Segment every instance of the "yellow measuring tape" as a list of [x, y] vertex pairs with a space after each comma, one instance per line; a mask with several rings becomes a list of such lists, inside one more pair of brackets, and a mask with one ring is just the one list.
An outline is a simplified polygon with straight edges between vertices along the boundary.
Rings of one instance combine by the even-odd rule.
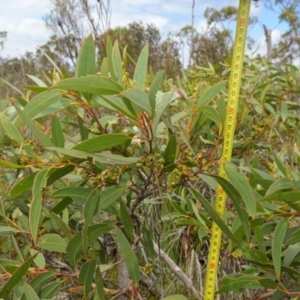
[[[244, 55], [249, 17], [250, 5], [251, 0], [240, 0], [238, 14], [234, 48], [229, 85], [227, 108], [227, 112], [224, 129], [223, 138], [224, 138], [222, 155], [220, 159], [219, 172], [219, 176], [226, 178], [225, 163], [231, 161], [234, 135], [239, 96], [240, 89]], [[216, 284], [218, 266], [222, 232], [220, 228], [213, 222], [207, 269], [206, 280], [205, 285], [204, 300], [214, 300], [214, 296]], [[226, 195], [223, 189], [218, 184], [215, 205], [215, 209], [219, 216], [223, 217], [225, 209]]]

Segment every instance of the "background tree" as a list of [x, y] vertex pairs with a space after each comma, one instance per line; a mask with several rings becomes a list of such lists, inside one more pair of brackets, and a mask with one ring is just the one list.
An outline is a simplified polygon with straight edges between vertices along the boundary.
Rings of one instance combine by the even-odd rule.
[[273, 47], [272, 57], [277, 59], [282, 63], [286, 62], [293, 63], [294, 60], [300, 56], [300, 0], [277, 0], [274, 2], [270, 0], [263, 0], [266, 7], [274, 11], [277, 11], [279, 15], [279, 22], [285, 22], [288, 26], [288, 30], [282, 34], [281, 38], [278, 44]]
[[105, 39], [103, 39], [104, 35], [110, 27], [111, 11], [110, 4], [110, 0], [98, 0], [96, 4], [92, 4], [87, 0], [52, 0], [53, 8], [50, 13], [45, 16], [46, 25], [54, 34], [51, 39], [51, 43], [55, 46], [58, 53], [64, 58], [69, 58], [71, 62], [74, 66], [75, 64], [78, 51], [83, 40], [88, 34], [92, 33], [94, 37], [96, 45], [99, 49], [105, 49]]
[[4, 39], [6, 38], [7, 34], [8, 33], [4, 31], [0, 31], [0, 48], [1, 50], [4, 46]]

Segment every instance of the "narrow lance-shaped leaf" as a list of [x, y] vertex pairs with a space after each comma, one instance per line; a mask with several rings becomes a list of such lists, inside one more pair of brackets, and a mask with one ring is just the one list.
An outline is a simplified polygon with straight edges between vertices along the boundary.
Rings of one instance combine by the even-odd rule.
[[9, 296], [11, 292], [15, 285], [19, 283], [24, 275], [26, 274], [37, 254], [31, 257], [22, 264], [13, 274], [6, 282], [2, 287], [2, 288], [0, 292], [0, 298], [7, 299], [9, 299]]
[[106, 52], [108, 63], [109, 72], [112, 78], [112, 79], [117, 80], [117, 78], [114, 71], [113, 65], [113, 61], [112, 56], [113, 48], [111, 38], [109, 34], [107, 34], [106, 39]]
[[123, 98], [124, 97], [130, 101], [130, 102], [138, 107], [140, 111], [145, 111], [151, 114], [151, 108], [149, 99], [147, 93], [137, 89], [130, 89], [125, 91], [120, 94]]
[[130, 216], [128, 209], [126, 205], [122, 200], [123, 199], [119, 200], [120, 210], [120, 218], [123, 224], [124, 229], [127, 236], [130, 242], [133, 242], [134, 240], [133, 232], [134, 228], [133, 224], [132, 219]]
[[95, 74], [95, 59], [96, 61], [95, 54], [95, 46], [93, 38], [91, 34], [83, 41], [83, 42], [77, 58], [75, 76], [77, 77]]
[[89, 225], [90, 225], [95, 214], [99, 202], [100, 192], [98, 188], [95, 188], [89, 195], [86, 201], [83, 212], [84, 218], [84, 226], [82, 231], [82, 235], [83, 247], [85, 253], [88, 249], [88, 238], [87, 234]]
[[212, 101], [213, 101], [218, 94], [224, 89], [226, 82], [227, 81], [221, 81], [211, 87], [198, 99], [197, 104], [197, 108], [202, 108], [207, 105]]
[[[25, 107], [23, 111], [23, 112], [28, 118], [32, 120], [36, 115], [50, 106], [62, 98], [62, 94], [61, 91], [55, 90], [51, 91], [46, 91], [42, 93], [39, 94], [31, 99]], [[22, 117], [21, 114], [20, 116], [16, 118], [14, 123], [17, 128], [19, 128], [23, 125], [25, 121]]]
[[51, 128], [52, 134], [52, 139], [55, 146], [64, 148], [64, 137], [61, 125], [59, 119], [58, 120], [57, 116], [54, 116], [52, 120], [52, 124]]
[[[83, 251], [82, 240], [82, 232], [78, 232], [72, 239], [69, 243], [66, 250], [67, 250], [67, 256], [68, 260], [72, 266], [75, 266], [76, 264], [77, 259], [79, 258]], [[112, 228], [110, 225], [106, 224], [95, 224], [97, 225], [93, 225], [89, 226], [87, 233], [89, 240], [90, 243], [94, 242], [94, 241], [105, 233], [111, 230]]]
[[146, 79], [148, 66], [149, 48], [149, 44], [147, 43], [142, 50], [139, 56], [136, 66], [133, 78], [135, 81], [135, 88], [138, 89], [143, 89]]
[[120, 229], [116, 228], [115, 231], [116, 236], [114, 237], [117, 242], [118, 242], [120, 250], [122, 257], [124, 260], [127, 267], [129, 273], [135, 285], [138, 286], [140, 279], [140, 274], [138, 262], [137, 258], [130, 244]]
[[52, 142], [38, 129], [33, 121], [20, 109], [18, 105], [15, 105], [15, 107], [18, 113], [24, 122], [27, 126], [38, 139], [45, 147], [49, 147], [53, 146]]
[[104, 288], [103, 290], [104, 285], [102, 276], [99, 265], [96, 269], [96, 272], [95, 279], [97, 292], [100, 299], [104, 299], [105, 298], [104, 293]]
[[62, 238], [60, 235], [53, 233], [48, 233], [50, 234], [45, 234], [38, 239], [37, 245], [42, 249], [54, 252], [63, 253], [65, 254], [68, 243], [67, 239]]
[[291, 179], [284, 177], [285, 178], [280, 178], [278, 179], [270, 186], [265, 195], [265, 197], [274, 193], [280, 190], [292, 189], [293, 185], [293, 183]]
[[127, 188], [127, 187], [123, 185], [120, 185], [116, 187], [114, 186], [108, 188], [100, 194], [100, 200], [98, 208], [99, 209], [101, 210], [106, 208], [113, 204], [116, 201], [124, 194]]
[[23, 193], [24, 191], [28, 190], [32, 187], [34, 179], [38, 172], [35, 172], [27, 176], [22, 179], [17, 183], [13, 186], [10, 192], [11, 197], [16, 197]]
[[24, 282], [23, 284], [23, 288], [26, 299], [35, 300], [40, 300], [40, 299], [34, 290], [28, 283]]
[[81, 268], [78, 280], [80, 284], [83, 284], [84, 286], [84, 296], [87, 297], [90, 291], [93, 280], [96, 267], [96, 262], [95, 260], [91, 260], [84, 263]]
[[64, 282], [62, 281], [54, 281], [56, 282], [51, 282], [44, 286], [41, 290], [40, 295], [41, 299], [53, 299], [54, 295], [58, 292], [59, 288]]
[[86, 140], [83, 142], [73, 147], [73, 149], [78, 150], [80, 150], [88, 152], [100, 152], [106, 149], [117, 146], [131, 139], [132, 138], [127, 135], [123, 134], [104, 134], [100, 136], [99, 136]]
[[116, 40], [113, 47], [112, 54], [112, 60], [114, 72], [118, 79], [118, 83], [122, 86], [123, 86], [123, 79], [124, 73], [122, 67], [122, 61], [120, 53], [118, 41]]
[[122, 91], [122, 87], [117, 83], [111, 79], [97, 75], [86, 75], [88, 76], [77, 78], [70, 78], [62, 80], [56, 84], [51, 88], [55, 89], [59, 89], [70, 90], [81, 92], [85, 92], [93, 94], [104, 95], [112, 95], [120, 93]]
[[228, 162], [225, 167], [226, 173], [230, 181], [235, 187], [241, 195], [246, 207], [248, 212], [250, 216], [254, 218], [256, 213], [256, 202], [253, 195], [251, 186], [250, 185], [245, 175], [237, 172], [236, 166]]
[[23, 138], [19, 131], [18, 130], [15, 126], [15, 125], [10, 122], [5, 116], [1, 116], [1, 122], [4, 129], [8, 137], [16, 142], [20, 144], [23, 142]]
[[33, 185], [32, 196], [32, 200], [29, 212], [29, 222], [32, 238], [35, 245], [36, 243], [37, 235], [41, 212], [42, 210], [42, 200], [43, 202], [42, 189], [46, 186], [48, 169], [41, 169], [36, 175], [34, 179]]
[[140, 158], [132, 157], [124, 157], [120, 155], [118, 155], [107, 153], [94, 154], [85, 152], [84, 151], [74, 150], [70, 150], [62, 148], [54, 147], [48, 147], [47, 149], [56, 151], [63, 154], [74, 157], [87, 159], [88, 157], [92, 158], [96, 161], [101, 162], [99, 163], [116, 164], [127, 164], [134, 163], [140, 160]]
[[28, 167], [28, 166], [19, 165], [6, 161], [0, 159], [0, 165], [10, 168], [15, 169], [22, 169]]
[[151, 109], [152, 114], [153, 116], [155, 112], [156, 102], [156, 95], [163, 81], [165, 74], [166, 73], [162, 70], [158, 72], [154, 78], [151, 84], [149, 92], [149, 98]]
[[219, 227], [223, 232], [225, 234], [237, 245], [241, 248], [242, 248], [241, 244], [236, 238], [228, 227], [218, 214], [207, 200], [199, 193], [195, 190], [195, 189], [191, 188], [188, 190], [193, 194], [196, 199], [200, 201], [200, 202], [208, 213], [209, 213], [213, 220]]
[[276, 277], [279, 279], [280, 278], [281, 270], [281, 261], [282, 249], [284, 238], [285, 236], [288, 223], [287, 219], [282, 219], [277, 225], [275, 229], [272, 244], [272, 257], [275, 270]]

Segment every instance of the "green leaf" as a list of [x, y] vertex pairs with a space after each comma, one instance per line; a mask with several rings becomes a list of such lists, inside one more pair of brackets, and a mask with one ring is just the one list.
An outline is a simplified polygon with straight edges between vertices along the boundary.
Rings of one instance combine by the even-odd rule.
[[[53, 168], [49, 171], [49, 175], [47, 183], [47, 186], [51, 185], [52, 183], [66, 175], [70, 173], [74, 170], [75, 166], [73, 165], [68, 165], [66, 166], [57, 168]], [[71, 161], [74, 163], [80, 163], [78, 159], [77, 162], [75, 159]]]
[[167, 166], [171, 165], [174, 163], [178, 150], [178, 143], [175, 135], [172, 135], [170, 138], [164, 153], [164, 165]]
[[36, 276], [30, 283], [30, 284], [34, 290], [38, 293], [39, 293], [41, 289], [45, 284], [45, 283], [55, 277], [55, 272], [51, 271], [52, 272], [46, 272]]
[[244, 202], [248, 212], [250, 216], [254, 218], [256, 213], [256, 202], [253, 195], [252, 190], [247, 178], [244, 174], [238, 173], [236, 168], [234, 164], [229, 163], [225, 165], [225, 170], [227, 175], [230, 181], [234, 186], [241, 196]]
[[124, 259], [126, 265], [131, 278], [136, 286], [138, 286], [139, 285], [140, 277], [139, 267], [137, 258], [130, 244], [127, 239], [124, 235], [121, 230], [117, 228], [114, 231], [116, 235], [114, 238], [118, 242], [120, 251], [123, 259]]
[[62, 281], [55, 281], [57, 282], [53, 282], [49, 283], [41, 289], [40, 295], [41, 299], [53, 299], [53, 296], [58, 292], [59, 288], [64, 282]]
[[150, 102], [148, 96], [148, 94], [140, 90], [136, 89], [129, 89], [120, 93], [121, 96], [126, 98], [127, 99], [132, 103], [136, 105], [141, 111], [145, 111], [151, 114], [151, 109]]
[[153, 116], [155, 114], [156, 100], [156, 95], [162, 83], [165, 76], [165, 71], [162, 70], [158, 72], [154, 78], [151, 84], [149, 92], [149, 100], [151, 108], [151, 112]]
[[216, 103], [217, 103], [219, 117], [220, 119], [222, 124], [226, 123], [225, 122], [226, 116], [226, 104], [224, 98], [225, 97], [219, 97], [221, 98], [217, 99]]
[[66, 223], [57, 215], [55, 213], [51, 212], [50, 214], [46, 214], [46, 217], [50, 217], [57, 225], [59, 228], [69, 240], [72, 239], [73, 236], [70, 229]]
[[4, 129], [8, 137], [13, 140], [20, 144], [23, 142], [23, 138], [19, 131], [18, 130], [15, 126], [15, 125], [10, 122], [5, 116], [1, 115], [1, 122]]
[[51, 208], [50, 212], [53, 212], [55, 214], [60, 214], [66, 207], [67, 209], [67, 206], [73, 202], [72, 198], [68, 197], [64, 197], [64, 199], [56, 204], [55, 206]]
[[83, 42], [77, 58], [75, 76], [77, 77], [95, 74], [95, 46], [92, 34], [90, 34]]
[[82, 231], [82, 235], [83, 249], [85, 253], [88, 249], [88, 235], [87, 237], [88, 228], [91, 223], [93, 218], [96, 213], [98, 204], [99, 204], [100, 192], [98, 188], [95, 188], [89, 195], [86, 201], [83, 212], [84, 218], [85, 218], [84, 222], [84, 226]]
[[293, 188], [293, 184], [291, 180], [291, 179], [284, 177], [285, 178], [280, 178], [278, 179], [270, 186], [265, 195], [265, 197], [274, 193], [278, 191], [279, 190], [289, 189]]
[[283, 192], [272, 194], [271, 194], [268, 196], [263, 198], [262, 200], [267, 201], [277, 201], [294, 202], [298, 202], [300, 198], [300, 192], [298, 191], [292, 191], [288, 192]]
[[26, 299], [35, 300], [40, 300], [40, 299], [34, 290], [30, 285], [25, 282], [23, 282], [23, 288]]
[[[124, 99], [114, 96], [102, 96], [97, 98], [93, 96], [93, 100], [98, 104], [111, 110], [114, 110], [133, 120], [136, 120], [136, 113], [128, 108], [126, 105]], [[125, 100], [128, 101], [126, 98]]]
[[36, 86], [24, 85], [23, 87], [28, 90], [33, 92], [39, 94], [43, 92], [48, 91], [48, 87], [42, 87]]
[[216, 179], [219, 184], [224, 190], [226, 194], [231, 200], [233, 203], [235, 209], [242, 223], [243, 221], [245, 234], [248, 240], [250, 237], [250, 229], [251, 231], [249, 220], [249, 216], [246, 210], [244, 210], [241, 204], [243, 201], [240, 194], [239, 193], [232, 184], [225, 179], [219, 176], [211, 176]]
[[31, 255], [37, 254], [36, 259], [35, 257], [34, 262], [38, 268], [43, 269], [45, 268], [46, 264], [45, 258], [42, 253], [37, 251], [38, 250], [33, 249], [29, 249], [31, 250], [29, 251]]
[[91, 289], [91, 285], [93, 281], [96, 267], [96, 262], [95, 260], [91, 260], [84, 263], [81, 268], [79, 275], [78, 280], [79, 283], [84, 285], [84, 296], [87, 297]]
[[76, 150], [71, 150], [63, 148], [53, 147], [47, 147], [47, 149], [56, 151], [62, 154], [74, 157], [86, 159], [88, 158], [92, 158], [96, 161], [106, 164], [128, 164], [135, 163], [140, 160], [140, 158], [132, 157], [125, 157], [118, 155], [106, 153], [97, 154], [93, 154], [82, 151]]
[[236, 238], [231, 231], [224, 222], [218, 214], [207, 200], [199, 193], [194, 189], [193, 188], [189, 188], [189, 190], [196, 199], [199, 200], [202, 205], [213, 220], [217, 225], [223, 232], [225, 234], [237, 245], [241, 248], [242, 248], [240, 243]]
[[211, 87], [198, 99], [197, 104], [197, 109], [202, 108], [207, 105], [212, 101], [213, 101], [218, 94], [225, 88], [226, 81], [220, 81]]
[[104, 57], [102, 61], [101, 66], [100, 72], [101, 76], [109, 77], [108, 61], [107, 57]]
[[92, 152], [100, 152], [106, 149], [114, 147], [122, 144], [131, 139], [132, 138], [127, 135], [123, 134], [119, 134], [115, 133], [117, 134], [105, 134], [87, 140], [73, 147], [73, 149], [78, 150], [85, 151], [89, 153]]
[[277, 225], [275, 229], [272, 244], [272, 257], [275, 270], [275, 273], [278, 279], [280, 278], [281, 270], [281, 262], [282, 248], [285, 235], [288, 223], [287, 219], [282, 219]]
[[0, 226], [0, 236], [3, 235], [9, 234], [9, 233], [13, 232], [17, 232], [20, 231], [12, 227], [8, 226]]
[[184, 296], [179, 294], [175, 294], [177, 295], [172, 295], [165, 297], [162, 299], [160, 300], [187, 300], [189, 299]]
[[143, 48], [140, 54], [136, 65], [134, 74], [133, 79], [135, 82], [135, 88], [138, 89], [143, 89], [144, 86], [146, 81], [147, 72], [148, 66], [149, 48], [149, 44], [147, 42], [146, 44]]
[[120, 219], [123, 225], [124, 230], [126, 234], [126, 235], [130, 242], [133, 242], [134, 240], [133, 232], [134, 228], [133, 224], [132, 219], [128, 211], [128, 209], [124, 201], [120, 200], [119, 202], [120, 208]]
[[101, 273], [101, 272], [99, 265], [96, 269], [96, 273], [95, 280], [97, 292], [99, 296], [100, 299], [105, 299], [104, 291], [103, 287], [104, 289], [104, 284], [103, 279]]
[[41, 80], [35, 76], [26, 74], [27, 78], [28, 77], [33, 81], [40, 87], [47, 87], [47, 85]]
[[288, 110], [286, 102], [282, 102], [281, 105], [281, 116], [283, 123], [288, 117]]
[[89, 134], [87, 129], [84, 124], [83, 120], [78, 114], [77, 116], [78, 126], [79, 128], [81, 140], [83, 141], [87, 139]]
[[0, 292], [0, 298], [7, 299], [9, 299], [9, 296], [14, 286], [19, 283], [22, 279], [22, 278], [27, 272], [36, 256], [37, 255], [34, 255], [24, 262], [13, 274], [6, 282], [2, 287], [1, 291]]
[[290, 245], [288, 246], [284, 253], [284, 265], [289, 266], [292, 262], [295, 257], [299, 254], [300, 250], [300, 242], [297, 243], [292, 245]]
[[30, 208], [29, 213], [29, 224], [32, 237], [34, 244], [36, 244], [39, 223], [40, 221], [40, 217], [42, 209], [42, 204], [43, 198], [42, 193], [42, 189], [46, 187], [46, 181], [47, 177], [48, 169], [41, 169], [36, 175], [33, 182], [32, 193], [32, 199]]
[[273, 155], [274, 160], [276, 165], [282, 174], [287, 177], [288, 176], [287, 173], [286, 169], [283, 163], [282, 162], [272, 150], [271, 151], [271, 152]]
[[26, 166], [23, 166], [19, 165], [6, 161], [0, 159], [0, 165], [7, 166], [5, 167], [16, 169], [26, 168]]
[[52, 134], [52, 138], [53, 142], [56, 147], [60, 147], [63, 148], [64, 146], [64, 137], [62, 128], [59, 119], [58, 120], [57, 116], [53, 116], [51, 128]]
[[87, 92], [92, 94], [105, 95], [112, 95], [120, 93], [122, 91], [122, 87], [117, 83], [111, 79], [97, 75], [86, 75], [88, 76], [77, 78], [70, 78], [62, 80], [53, 86], [52, 88], [55, 89], [71, 90], [81, 92]]
[[163, 95], [161, 101], [156, 105], [155, 112], [156, 110], [154, 121], [153, 119], [152, 129], [154, 133], [154, 134], [158, 134], [161, 132], [158, 132], [158, 126], [161, 116], [171, 100], [173, 95], [173, 92], [168, 92]]
[[221, 121], [218, 113], [213, 107], [209, 106], [205, 106], [202, 111], [205, 116], [209, 119], [213, 121], [218, 127], [221, 125]]
[[19, 106], [14, 104], [17, 111], [19, 115], [24, 122], [27, 126], [38, 139], [45, 147], [49, 147], [53, 146], [52, 142], [47, 138], [45, 134], [40, 131], [36, 126], [34, 122], [19, 108]]
[[229, 275], [221, 279], [221, 286], [219, 290], [217, 292], [218, 294], [231, 292], [232, 291], [240, 291], [244, 289], [261, 289], [265, 287], [266, 285], [269, 287], [276, 287], [276, 285], [273, 280], [272, 280], [268, 278], [262, 278], [254, 275], [246, 274], [232, 274], [234, 275]]
[[[36, 115], [50, 106], [62, 98], [62, 94], [61, 91], [55, 90], [51, 90], [53, 91], [46, 91], [42, 93], [39, 94], [30, 100], [23, 110], [23, 114], [27, 116], [27, 118], [32, 120]], [[23, 118], [21, 114], [19, 113], [20, 116], [16, 118], [14, 123], [17, 128], [20, 128], [24, 123], [24, 121], [27, 126], [27, 123]], [[16, 104], [15, 107], [17, 108]]]
[[51, 196], [53, 198], [66, 198], [64, 197], [74, 198], [75, 201], [80, 204], [84, 204], [91, 191], [91, 190], [86, 188], [80, 187], [75, 187], [71, 186], [73, 187], [68, 187], [60, 189], [54, 192]]
[[62, 253], [66, 253], [66, 249], [68, 244], [68, 242], [65, 238], [64, 240], [60, 235], [52, 233], [48, 233], [50, 234], [45, 234], [38, 239], [37, 245], [42, 249], [55, 252]]
[[126, 186], [120, 185], [118, 186], [113, 186], [108, 188], [102, 192], [101, 192], [100, 196], [100, 200], [98, 208], [100, 210], [102, 210], [108, 207], [114, 203], [116, 201], [123, 195], [124, 195], [127, 188]]
[[[72, 239], [69, 243], [67, 247], [67, 254], [68, 260], [72, 266], [75, 266], [77, 260], [83, 252], [82, 239], [82, 232], [78, 232]], [[112, 226], [107, 224], [95, 224], [97, 225], [93, 225], [89, 226], [87, 233], [88, 238], [89, 242], [90, 243], [94, 242], [96, 239], [112, 229]]]
[[123, 86], [123, 80], [124, 74], [122, 66], [122, 61], [120, 53], [118, 41], [116, 40], [113, 47], [112, 52], [112, 64], [114, 71], [114, 72], [118, 79], [118, 83], [122, 86]]
[[107, 34], [106, 39], [106, 52], [108, 63], [109, 72], [113, 80], [117, 80], [117, 78], [114, 71], [113, 64], [113, 60], [112, 56], [113, 48], [111, 39], [109, 34]]
[[34, 179], [38, 172], [35, 172], [27, 176], [22, 179], [16, 184], [13, 187], [10, 192], [10, 196], [14, 198], [18, 196], [24, 192], [25, 191], [32, 188], [33, 183]]

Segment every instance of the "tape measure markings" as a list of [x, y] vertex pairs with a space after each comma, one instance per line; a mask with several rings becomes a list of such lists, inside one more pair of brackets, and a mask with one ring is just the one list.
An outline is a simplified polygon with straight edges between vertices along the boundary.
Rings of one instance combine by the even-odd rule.
[[[223, 136], [224, 138], [222, 155], [219, 161], [219, 176], [226, 178], [225, 163], [231, 161], [232, 152], [237, 110], [241, 81], [244, 53], [249, 16], [250, 6], [250, 0], [240, 0], [238, 14], [237, 26], [235, 40], [231, 73], [229, 83], [229, 87], [227, 107], [227, 113], [225, 121]], [[212, 225], [211, 242], [209, 253], [206, 278], [204, 296], [204, 300], [214, 300], [215, 287], [221, 243], [222, 231], [214, 221]], [[225, 209], [226, 195], [223, 189], [218, 184], [215, 205], [215, 209], [219, 216], [223, 217]]]

